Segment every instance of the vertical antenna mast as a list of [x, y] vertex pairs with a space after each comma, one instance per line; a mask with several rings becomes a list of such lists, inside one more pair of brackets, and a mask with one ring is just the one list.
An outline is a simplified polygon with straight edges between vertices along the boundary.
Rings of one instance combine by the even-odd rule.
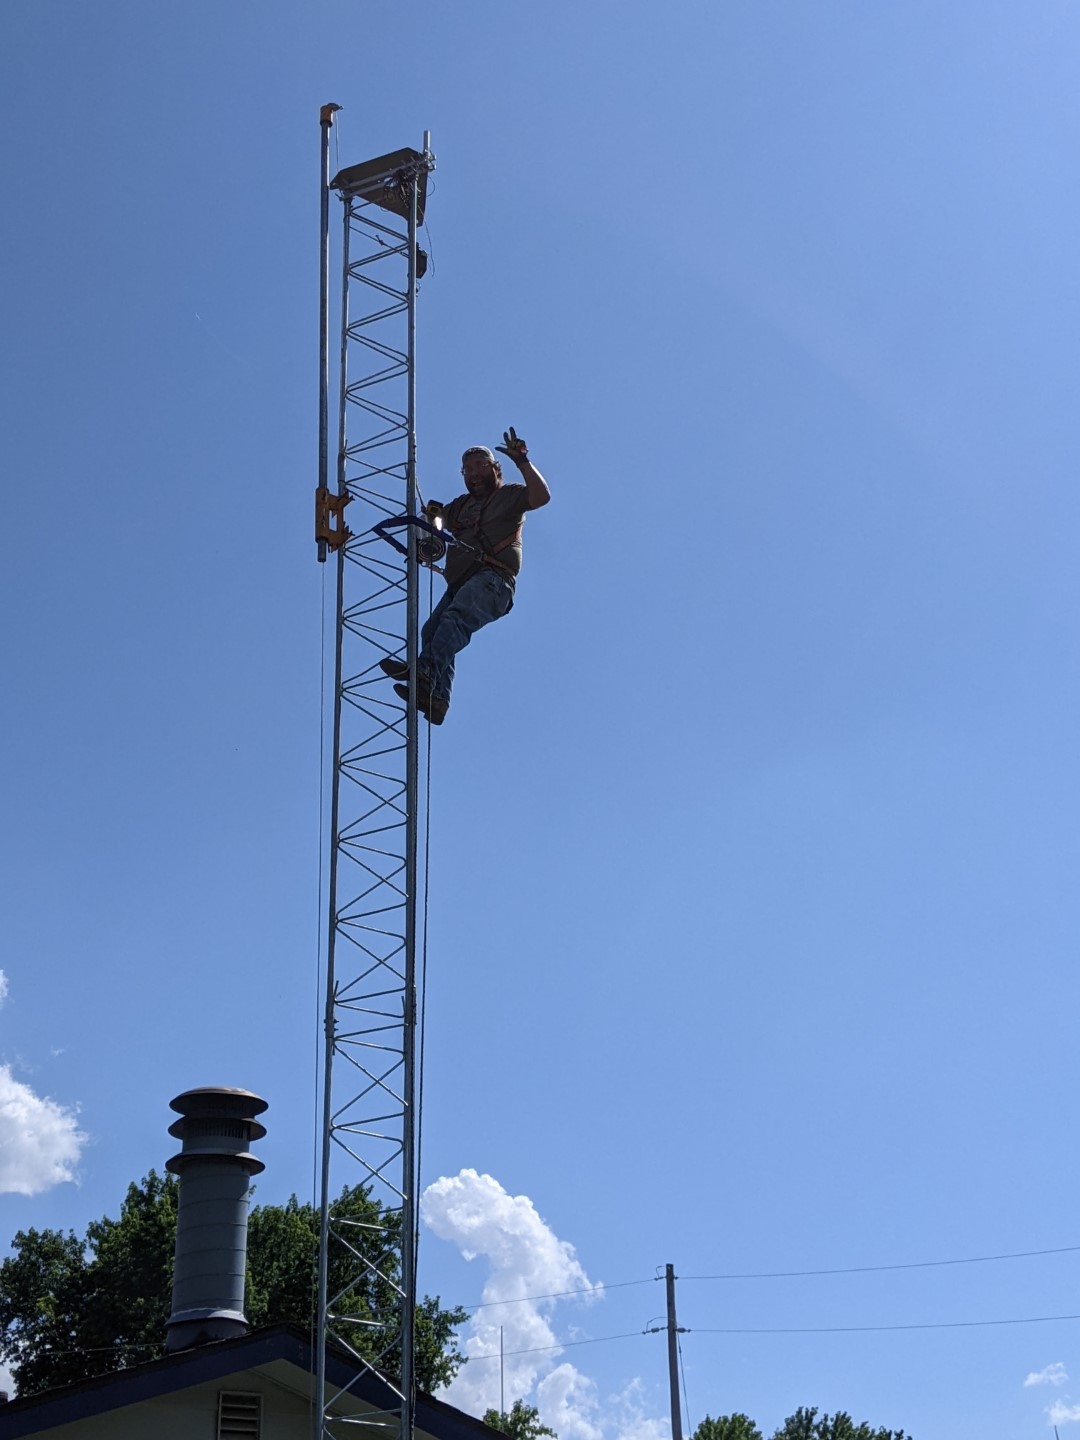
[[[358, 1421], [377, 1426], [387, 1440], [412, 1440], [415, 1403], [416, 1216], [417, 1212], [416, 996], [419, 764], [415, 679], [419, 634], [419, 581], [415, 527], [406, 525], [407, 543], [397, 549], [372, 530], [377, 523], [417, 513], [415, 379], [416, 292], [422, 266], [416, 235], [424, 214], [427, 174], [435, 167], [426, 133], [422, 152], [406, 148], [345, 169], [329, 179], [328, 137], [334, 107], [323, 107], [322, 372], [328, 377], [329, 192], [335, 189], [343, 205], [339, 411], [336, 485], [328, 486], [327, 416], [320, 391], [320, 482], [316, 497], [316, 536], [320, 560], [335, 557], [337, 590], [325, 995], [315, 1440], [352, 1434]], [[327, 1384], [326, 1344], [348, 1351], [359, 1365], [357, 1380], [340, 1387]], [[399, 702], [378, 663], [391, 655], [409, 664], [411, 700]], [[344, 1189], [362, 1189], [380, 1211], [362, 1215], [341, 1200]], [[376, 1411], [353, 1390], [365, 1374], [383, 1381]]]

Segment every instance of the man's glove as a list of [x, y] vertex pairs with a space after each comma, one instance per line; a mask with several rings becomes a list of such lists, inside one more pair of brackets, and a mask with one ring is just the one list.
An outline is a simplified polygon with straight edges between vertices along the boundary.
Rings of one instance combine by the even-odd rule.
[[520, 466], [523, 462], [527, 461], [527, 444], [517, 436], [514, 428], [510, 427], [503, 435], [504, 444], [496, 447], [497, 451], [504, 454], [516, 464]]

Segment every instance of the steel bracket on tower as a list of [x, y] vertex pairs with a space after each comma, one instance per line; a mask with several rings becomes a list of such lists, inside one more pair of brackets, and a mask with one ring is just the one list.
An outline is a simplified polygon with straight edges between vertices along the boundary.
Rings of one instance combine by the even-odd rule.
[[315, 493], [315, 537], [318, 542], [324, 542], [328, 548], [335, 551], [351, 537], [352, 533], [343, 521], [344, 510], [351, 501], [351, 496], [346, 493], [340, 496], [323, 487], [319, 487]]

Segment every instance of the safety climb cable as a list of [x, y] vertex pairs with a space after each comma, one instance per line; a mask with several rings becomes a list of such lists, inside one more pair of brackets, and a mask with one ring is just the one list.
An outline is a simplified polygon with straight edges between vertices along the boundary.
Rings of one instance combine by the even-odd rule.
[[[419, 1201], [422, 1154], [426, 1021], [426, 993], [429, 914], [431, 755], [431, 726], [427, 725], [424, 810], [425, 814], [421, 948], [421, 969], [419, 992], [418, 1077], [416, 1125], [416, 1165], [415, 1169], [417, 1196]], [[417, 1202], [414, 1217], [414, 1252], [417, 1273], [419, 1266], [420, 1208]], [[429, 566], [428, 619], [433, 610], [433, 574]]]
[[[327, 603], [326, 582], [327, 565], [320, 568], [320, 640], [318, 778], [317, 908], [316, 925], [317, 931], [315, 989], [315, 1044], [313, 1048], [312, 1203], [313, 1214], [320, 1211], [319, 1181], [321, 1097], [320, 1050], [322, 1018], [323, 945], [325, 840], [324, 836], [326, 783], [325, 764], [326, 742], [326, 657], [327, 637], [326, 614]], [[313, 1287], [309, 1338], [312, 1356], [316, 1353], [319, 1320], [317, 1312], [318, 1263], [313, 1268]], [[315, 1405], [312, 1393], [311, 1408]]]

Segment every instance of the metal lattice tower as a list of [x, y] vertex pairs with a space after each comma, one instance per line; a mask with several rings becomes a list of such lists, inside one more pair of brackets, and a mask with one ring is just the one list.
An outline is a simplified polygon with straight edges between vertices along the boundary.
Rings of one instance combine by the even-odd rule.
[[[329, 134], [336, 105], [322, 110], [322, 346], [320, 400], [320, 486], [315, 509], [319, 558], [334, 563], [337, 591], [327, 916], [316, 1440], [353, 1434], [360, 1418], [345, 1392], [326, 1386], [326, 1343], [346, 1348], [383, 1384], [384, 1408], [361, 1417], [389, 1440], [412, 1440], [414, 1418], [418, 1111], [417, 1104], [418, 724], [415, 700], [400, 701], [377, 663], [389, 654], [408, 661], [415, 698], [419, 599], [416, 529], [407, 523], [400, 532], [405, 555], [372, 530], [374, 524], [417, 513], [415, 383], [416, 295], [423, 258], [417, 243], [433, 158], [426, 133], [421, 151], [405, 149], [329, 175]], [[336, 480], [330, 486], [328, 455], [330, 194], [342, 202], [340, 375]], [[363, 1185], [381, 1208], [381, 1224], [359, 1224], [337, 1209], [342, 1187]], [[358, 1257], [362, 1273], [349, 1282], [340, 1276]]]

